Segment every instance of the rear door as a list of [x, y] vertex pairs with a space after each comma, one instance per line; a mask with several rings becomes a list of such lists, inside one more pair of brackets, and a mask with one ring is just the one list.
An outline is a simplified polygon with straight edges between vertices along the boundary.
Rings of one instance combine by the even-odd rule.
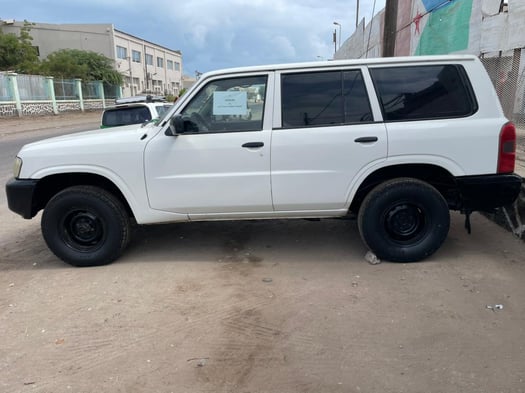
[[387, 155], [387, 135], [381, 116], [377, 99], [370, 99], [367, 91], [372, 89], [372, 83], [365, 67], [354, 67], [343, 69], [324, 69], [306, 72], [284, 71], [277, 74], [276, 81], [277, 98], [274, 108], [274, 125], [272, 134], [271, 169], [273, 206], [275, 211], [324, 211], [346, 209], [350, 191], [358, 173], [366, 168], [384, 160]]

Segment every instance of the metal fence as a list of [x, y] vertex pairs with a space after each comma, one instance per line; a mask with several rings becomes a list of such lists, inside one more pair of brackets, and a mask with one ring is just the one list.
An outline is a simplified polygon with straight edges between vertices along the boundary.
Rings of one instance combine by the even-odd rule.
[[75, 100], [79, 99], [79, 95], [77, 91], [76, 82], [74, 79], [54, 79], [53, 82], [56, 100], [62, 101], [69, 100]]
[[32, 75], [17, 75], [17, 81], [18, 89], [20, 100], [25, 101], [34, 101], [47, 100], [51, 99], [49, 90], [46, 85], [46, 78], [42, 76]]
[[108, 83], [104, 83], [103, 85], [104, 91], [104, 95], [106, 99], [115, 99], [120, 97], [120, 92], [119, 94], [120, 89], [119, 86], [107, 84]]
[[61, 112], [104, 109], [108, 103], [121, 96], [121, 86], [106, 84], [100, 81], [83, 82], [79, 79], [55, 79], [51, 77], [0, 72], [0, 117], [35, 115], [43, 115], [51, 113], [57, 114]]
[[501, 103], [504, 112], [507, 118], [519, 125], [525, 125], [525, 71], [519, 71], [519, 57], [521, 57], [521, 51], [517, 51], [514, 55], [493, 57], [482, 57], [481, 60], [485, 67], [493, 83]]
[[98, 86], [99, 84], [96, 82], [83, 82], [81, 86], [82, 86], [82, 94], [84, 99], [97, 99], [102, 98], [99, 91]]
[[6, 75], [2, 74], [0, 74], [0, 100], [3, 101], [12, 101], [13, 99], [12, 95], [9, 88], [9, 81]]

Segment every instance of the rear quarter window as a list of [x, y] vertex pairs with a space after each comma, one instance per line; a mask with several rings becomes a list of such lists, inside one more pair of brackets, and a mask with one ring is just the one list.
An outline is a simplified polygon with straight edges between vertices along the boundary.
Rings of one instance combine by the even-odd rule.
[[463, 68], [458, 65], [431, 65], [425, 66], [390, 67], [371, 68], [370, 72], [380, 101], [385, 121], [402, 121], [462, 117], [470, 116], [477, 111], [477, 104], [469, 81]]

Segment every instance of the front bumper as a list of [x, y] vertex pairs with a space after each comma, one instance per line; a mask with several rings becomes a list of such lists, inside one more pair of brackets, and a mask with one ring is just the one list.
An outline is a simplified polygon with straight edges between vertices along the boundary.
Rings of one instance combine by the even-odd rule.
[[461, 202], [460, 202], [462, 210], [479, 211], [490, 211], [495, 208], [511, 204], [515, 201], [520, 192], [523, 179], [519, 176], [515, 174], [497, 174], [495, 175], [465, 176], [456, 178]]
[[36, 204], [35, 191], [38, 181], [34, 179], [19, 179], [11, 178], [6, 184], [6, 192], [9, 209], [27, 219], [34, 217], [38, 211]]

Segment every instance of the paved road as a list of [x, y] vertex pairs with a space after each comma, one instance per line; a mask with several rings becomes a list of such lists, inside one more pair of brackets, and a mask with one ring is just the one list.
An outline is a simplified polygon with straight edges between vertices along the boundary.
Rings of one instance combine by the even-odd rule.
[[[456, 392], [525, 392], [525, 245], [480, 215], [473, 215], [473, 234], [466, 235], [461, 215], [453, 215], [451, 232], [443, 247], [424, 263], [369, 265], [363, 258], [367, 251], [360, 240], [355, 222], [341, 220], [216, 222], [150, 226], [135, 229], [129, 249], [115, 264], [97, 268], [80, 269], [67, 266], [50, 253], [41, 238], [38, 219], [24, 220], [8, 211], [4, 202], [0, 207], [0, 392], [229, 392], [285, 393], [306, 392]], [[0, 178], [9, 176], [4, 157], [15, 154], [19, 145], [32, 137], [27, 132], [2, 138], [2, 163]], [[49, 136], [65, 131], [54, 127]]]

